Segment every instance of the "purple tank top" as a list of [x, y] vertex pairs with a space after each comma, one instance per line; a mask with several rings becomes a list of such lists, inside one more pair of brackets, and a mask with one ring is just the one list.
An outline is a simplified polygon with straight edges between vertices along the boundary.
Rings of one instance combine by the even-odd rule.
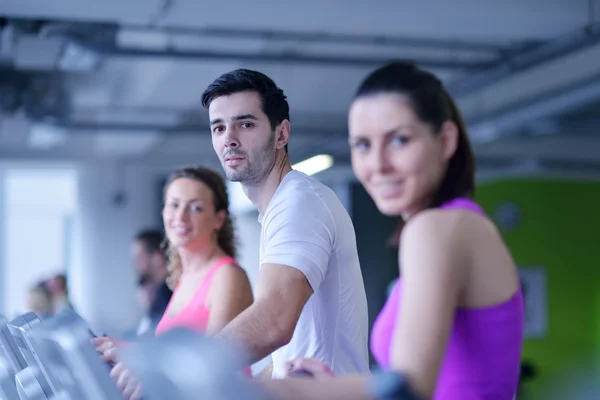
[[[459, 308], [456, 312], [446, 351], [438, 379], [433, 400], [513, 400], [516, 393], [519, 379], [521, 354], [524, 330], [524, 315], [522, 291], [519, 289], [510, 299], [501, 304], [479, 309]], [[386, 369], [390, 367], [390, 354], [392, 350], [392, 341], [399, 305], [402, 298], [402, 281], [399, 279], [373, 326], [371, 337], [371, 350], [381, 368]], [[485, 216], [484, 211], [475, 203], [468, 199], [459, 198], [443, 204], [440, 208], [446, 209], [459, 208], [466, 209]]]

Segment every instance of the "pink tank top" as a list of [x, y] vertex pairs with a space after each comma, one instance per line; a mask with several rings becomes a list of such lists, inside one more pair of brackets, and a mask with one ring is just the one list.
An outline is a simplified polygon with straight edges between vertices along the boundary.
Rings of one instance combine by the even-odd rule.
[[[209, 270], [193, 296], [185, 307], [177, 314], [173, 316], [169, 315], [170, 309], [175, 295], [172, 296], [163, 316], [157, 326], [155, 331], [155, 335], [159, 335], [176, 327], [185, 327], [203, 333], [206, 331], [210, 315], [210, 312], [206, 304], [207, 296], [209, 291], [215, 274], [223, 265], [230, 264], [238, 265], [236, 261], [232, 257], [226, 256], [218, 260]], [[179, 288], [175, 288], [175, 293]]]
[[[169, 315], [171, 304], [175, 296], [172, 296], [163, 316], [160, 321], [155, 330], [156, 336], [178, 327], [182, 327], [197, 331], [201, 333], [205, 333], [209, 320], [210, 312], [206, 304], [207, 296], [209, 291], [215, 274], [222, 266], [228, 264], [239, 265], [233, 257], [225, 256], [218, 260], [209, 270], [195, 293], [188, 303], [179, 313], [174, 316]], [[252, 377], [252, 372], [250, 366], [241, 371], [246, 377]], [[175, 288], [175, 294], [178, 288]]]
[[[452, 328], [433, 400], [513, 400], [517, 390], [520, 371], [520, 362], [524, 331], [524, 314], [522, 289], [518, 291], [504, 303], [485, 308], [476, 309], [460, 308], [456, 311]], [[402, 297], [402, 280], [398, 279], [396, 285], [374, 324], [371, 337], [371, 350], [379, 365], [384, 369], [390, 368], [390, 356], [397, 315]], [[484, 215], [483, 210], [470, 199], [456, 199], [442, 205], [441, 209], [462, 208]]]

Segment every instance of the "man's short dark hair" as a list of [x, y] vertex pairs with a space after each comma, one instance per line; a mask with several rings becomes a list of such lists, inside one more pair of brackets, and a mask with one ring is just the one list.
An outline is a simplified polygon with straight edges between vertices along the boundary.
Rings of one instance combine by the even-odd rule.
[[260, 72], [247, 69], [238, 69], [222, 75], [211, 83], [202, 94], [202, 106], [207, 109], [213, 100], [220, 97], [247, 91], [253, 91], [259, 94], [261, 101], [261, 108], [269, 120], [272, 131], [278, 125], [285, 120], [290, 120], [289, 111], [289, 105], [283, 90], [279, 88], [271, 78]]
[[149, 253], [160, 252], [164, 252], [163, 248], [164, 236], [161, 230], [155, 229], [147, 229], [141, 231], [135, 236], [135, 240], [141, 242]]

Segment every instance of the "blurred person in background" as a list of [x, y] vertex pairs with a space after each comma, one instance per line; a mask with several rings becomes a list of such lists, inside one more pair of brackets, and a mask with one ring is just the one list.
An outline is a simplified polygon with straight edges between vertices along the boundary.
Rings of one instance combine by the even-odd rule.
[[[139, 276], [137, 281], [136, 292], [136, 298], [143, 314], [136, 330], [133, 334], [133, 337], [143, 336], [150, 333], [154, 334], [154, 330], [159, 321], [162, 316], [158, 317], [158, 321], [152, 318], [151, 314], [153, 314], [151, 311], [153, 304], [156, 304], [155, 299], [157, 292], [156, 285], [146, 276]], [[166, 304], [163, 311], [163, 314], [166, 307]]]
[[163, 315], [172, 296], [172, 291], [166, 283], [168, 274], [167, 265], [168, 257], [163, 247], [164, 237], [163, 233], [157, 229], [146, 229], [139, 232], [135, 237], [131, 247], [133, 266], [138, 276], [137, 281], [136, 296], [144, 314], [137, 330], [137, 335], [154, 334], [155, 329]]
[[[229, 200], [225, 182], [219, 174], [209, 169], [200, 167], [185, 167], [173, 173], [165, 184], [163, 217], [164, 225], [168, 240], [168, 274], [167, 283], [173, 291], [173, 295], [156, 329], [156, 336], [178, 327], [185, 327], [209, 336], [216, 334], [228, 323], [252, 304], [253, 296], [248, 276], [235, 259], [237, 255], [233, 223], [229, 211]], [[124, 397], [129, 400], [142, 398], [142, 388], [118, 359], [118, 350], [112, 338], [98, 338], [93, 340], [104, 359], [117, 362], [111, 373]], [[248, 367], [244, 374], [252, 375]]]
[[73, 309], [69, 299], [68, 290], [67, 278], [64, 273], [60, 273], [50, 278], [47, 282], [47, 287], [51, 293], [54, 310], [55, 313], [59, 313], [64, 310], [68, 310]]
[[37, 314], [40, 319], [50, 318], [54, 313], [54, 306], [52, 296], [52, 294], [48, 288], [46, 280], [35, 284], [28, 291], [26, 297], [26, 309]]

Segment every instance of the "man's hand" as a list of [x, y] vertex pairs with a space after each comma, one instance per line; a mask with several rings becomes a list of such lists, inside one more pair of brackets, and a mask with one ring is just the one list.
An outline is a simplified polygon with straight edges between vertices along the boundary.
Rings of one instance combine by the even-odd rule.
[[259, 361], [290, 341], [303, 308], [313, 292], [304, 274], [295, 268], [277, 264], [262, 264], [256, 289], [256, 299], [254, 303], [224, 328], [216, 337], [232, 341], [242, 346], [246, 353], [249, 364]]
[[335, 376], [331, 369], [327, 365], [316, 359], [312, 358], [298, 358], [286, 363], [288, 370], [286, 377], [292, 377], [294, 372], [308, 372], [313, 378], [320, 379], [326, 379], [331, 378]]
[[259, 381], [271, 380], [272, 378], [273, 367], [273, 363], [271, 362], [257, 374], [253, 377]]

